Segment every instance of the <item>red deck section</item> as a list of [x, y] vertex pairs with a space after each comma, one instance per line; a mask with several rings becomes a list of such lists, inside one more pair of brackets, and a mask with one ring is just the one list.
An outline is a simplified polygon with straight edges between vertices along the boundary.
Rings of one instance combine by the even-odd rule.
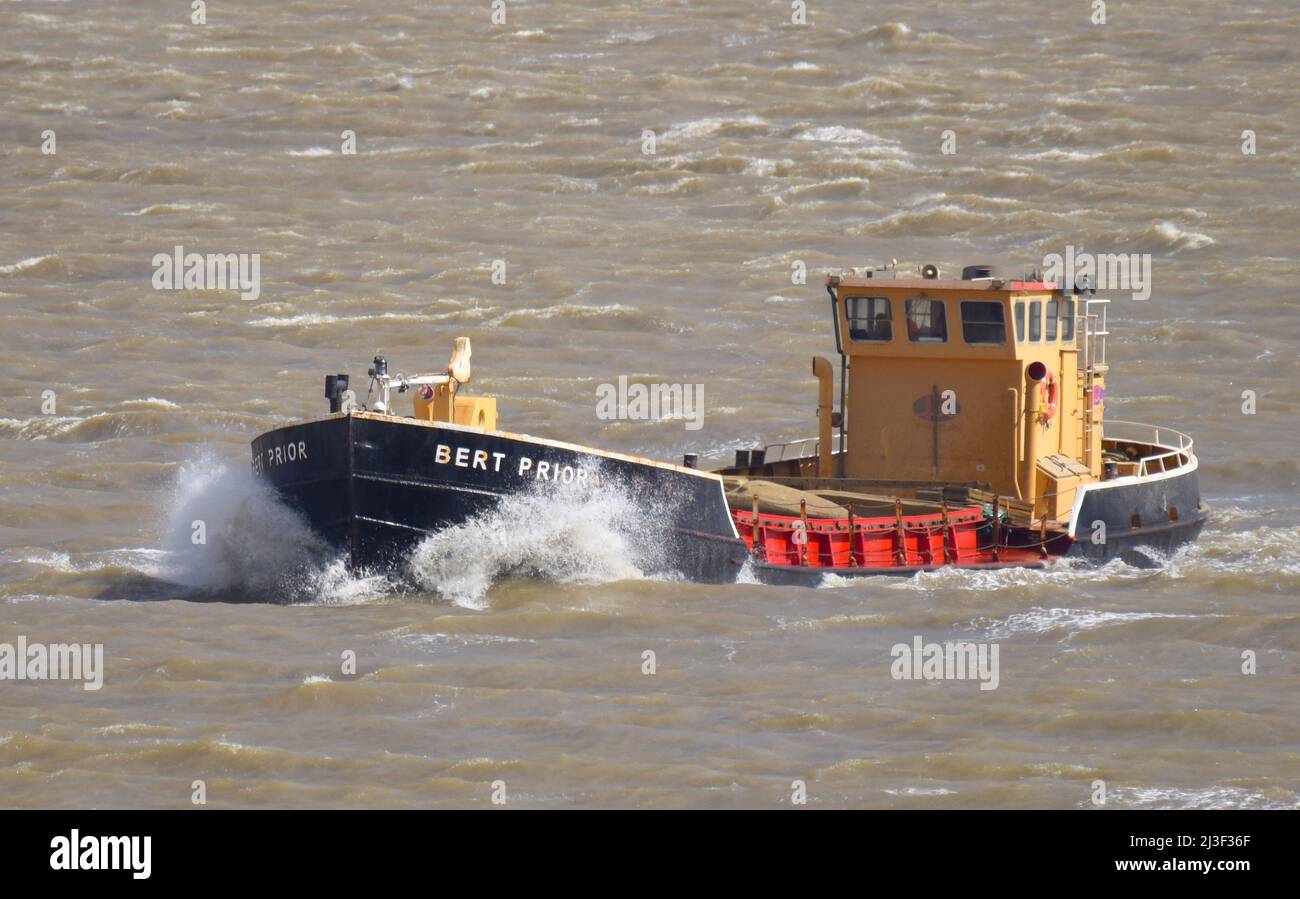
[[760, 513], [756, 535], [752, 511], [733, 509], [731, 513], [739, 533], [756, 557], [770, 565], [834, 569], [872, 568], [883, 569], [936, 567], [946, 565], [962, 566], [1019, 565], [1043, 562], [1044, 554], [1036, 549], [998, 547], [996, 553], [986, 531], [984, 546], [980, 541], [985, 515], [980, 506], [949, 509], [946, 522], [943, 513], [881, 518], [856, 518], [850, 527], [849, 520], [807, 518], [806, 529], [800, 517]]

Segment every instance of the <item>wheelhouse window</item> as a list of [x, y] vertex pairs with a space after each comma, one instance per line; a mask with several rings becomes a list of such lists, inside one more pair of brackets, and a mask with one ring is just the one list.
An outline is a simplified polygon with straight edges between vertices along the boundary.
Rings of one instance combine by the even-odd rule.
[[947, 335], [945, 309], [942, 301], [927, 299], [908, 299], [906, 303], [908, 338], [913, 342], [946, 342]]
[[1046, 305], [1046, 325], [1045, 340], [1051, 342], [1057, 340], [1058, 334], [1059, 312], [1059, 305], [1057, 299], [1050, 299]]
[[1028, 304], [1029, 328], [1029, 342], [1034, 343], [1042, 341], [1042, 305], [1041, 301], [1033, 301]]
[[850, 338], [859, 341], [876, 341], [887, 342], [892, 340], [892, 315], [890, 302], [887, 298], [875, 297], [847, 297], [846, 308]]
[[1064, 342], [1072, 342], [1074, 338], [1075, 320], [1074, 321], [1075, 311], [1074, 299], [1061, 299], [1061, 340]]
[[1017, 341], [1021, 342], [1025, 341], [1025, 302], [1017, 302], [1015, 305], [1015, 328]]
[[999, 345], [1006, 342], [1005, 312], [1001, 302], [974, 301], [962, 301], [961, 306], [963, 340], [970, 345]]

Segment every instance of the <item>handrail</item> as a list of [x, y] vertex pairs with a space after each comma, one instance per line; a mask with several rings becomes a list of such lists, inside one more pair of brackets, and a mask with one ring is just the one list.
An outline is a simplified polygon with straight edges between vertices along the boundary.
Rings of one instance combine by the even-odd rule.
[[[820, 450], [819, 437], [809, 437], [779, 443], [767, 444], [764, 448], [764, 463], [802, 460], [818, 457]], [[835, 432], [832, 436], [832, 455], [838, 455], [839, 451], [834, 449]]]
[[[1178, 457], [1179, 466], [1186, 464], [1193, 455], [1194, 441], [1189, 435], [1168, 427], [1160, 427], [1138, 422], [1116, 419], [1105, 419], [1102, 424], [1104, 441], [1143, 443], [1165, 451], [1145, 456], [1135, 461], [1139, 462], [1139, 476], [1148, 475], [1151, 463], [1162, 462], [1159, 471], [1167, 470], [1162, 460], [1172, 457]], [[1113, 432], [1111, 425], [1118, 425], [1119, 435]], [[1176, 441], [1176, 446], [1167, 441], [1172, 439]], [[1131, 433], [1125, 433], [1125, 429], [1132, 429]]]
[[[1107, 418], [1102, 421], [1103, 441], [1122, 441], [1148, 444], [1164, 451], [1145, 456], [1138, 460], [1140, 475], [1147, 475], [1154, 462], [1162, 462], [1160, 470], [1165, 470], [1162, 460], [1172, 457], [1179, 457], [1179, 465], [1187, 464], [1193, 453], [1194, 441], [1189, 435], [1171, 428], [1120, 419]], [[813, 437], [766, 445], [765, 458], [766, 463], [816, 458], [818, 438]], [[811, 453], [803, 449], [810, 446]], [[788, 451], [798, 448], [794, 454]]]
[[[1171, 428], [1156, 426], [1144, 423], [1111, 418], [1106, 418], [1103, 422], [1106, 438], [1113, 438], [1110, 425], [1120, 425], [1122, 430], [1126, 428], [1145, 429], [1146, 433], [1138, 440], [1153, 445], [1176, 451], [1188, 452], [1193, 449], [1194, 441], [1189, 435]], [[1177, 445], [1165, 442], [1165, 437], [1177, 438]]]
[[[818, 453], [818, 438], [805, 438], [786, 442], [769, 444], [764, 447], [764, 459], [766, 463], [815, 457]], [[790, 448], [801, 448], [794, 454], [787, 453]], [[810, 451], [804, 452], [805, 445], [810, 445]]]

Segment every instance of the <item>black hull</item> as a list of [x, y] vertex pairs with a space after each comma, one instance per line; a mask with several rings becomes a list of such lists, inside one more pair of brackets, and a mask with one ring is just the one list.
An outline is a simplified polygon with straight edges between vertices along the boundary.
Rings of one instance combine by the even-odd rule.
[[401, 571], [411, 550], [426, 536], [497, 508], [504, 496], [532, 491], [576, 491], [610, 487], [636, 497], [648, 511], [644, 536], [658, 547], [652, 570], [700, 582], [733, 583], [748, 553], [735, 533], [718, 477], [682, 468], [519, 435], [374, 415], [352, 413], [277, 429], [257, 437], [252, 446], [254, 469], [333, 546], [347, 553], [353, 570]]
[[[1090, 484], [1082, 488], [1072, 515], [1071, 534], [1075, 539], [1069, 554], [1101, 564], [1117, 558], [1137, 567], [1151, 567], [1183, 545], [1196, 541], [1210, 514], [1201, 499], [1197, 469], [1194, 464], [1168, 473], [1140, 478], [1130, 477]], [[1104, 541], [1102, 531], [1097, 522], [1104, 524]]]

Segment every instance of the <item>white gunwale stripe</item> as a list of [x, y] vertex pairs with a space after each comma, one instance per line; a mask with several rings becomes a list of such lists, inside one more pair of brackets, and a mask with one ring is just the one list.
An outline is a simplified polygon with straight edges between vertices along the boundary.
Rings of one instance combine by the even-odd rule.
[[290, 428], [322, 421], [345, 418], [349, 416], [361, 419], [411, 426], [419, 426], [493, 436], [629, 462], [682, 473], [713, 480], [722, 485], [722, 477], [714, 473], [650, 459], [520, 433], [486, 429], [442, 421], [428, 421], [369, 412], [354, 412], [333, 414], [297, 422], [267, 431], [254, 439], [260, 439], [270, 434]]

